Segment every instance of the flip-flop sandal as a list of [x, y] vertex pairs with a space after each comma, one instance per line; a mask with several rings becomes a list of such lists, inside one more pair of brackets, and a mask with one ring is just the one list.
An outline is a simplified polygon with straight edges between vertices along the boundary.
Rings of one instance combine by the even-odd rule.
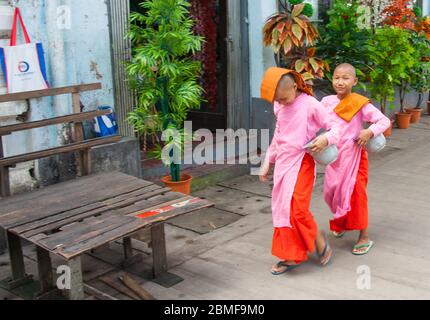
[[332, 233], [335, 238], [339, 239], [343, 237], [346, 233], [345, 231], [341, 232], [339, 232], [333, 231]]
[[294, 265], [290, 265], [286, 264], [283, 260], [276, 265], [277, 268], [285, 267], [285, 270], [281, 271], [282, 272], [271, 271], [272, 275], [276, 276], [284, 274], [299, 267], [301, 264]]
[[[368, 254], [373, 247], [375, 242], [371, 241], [369, 243], [364, 245], [358, 246], [354, 246], [353, 252], [352, 253], [357, 256], [360, 256]], [[367, 249], [363, 251], [360, 250], [363, 249]]]
[[[326, 236], [325, 237], [326, 245], [322, 253], [321, 254], [317, 252], [320, 260], [321, 266], [325, 266], [329, 264], [331, 260], [332, 256], [333, 253], [330, 245], [328, 240]], [[326, 262], [321, 261], [326, 257], [326, 256], [329, 251], [329, 256]]]

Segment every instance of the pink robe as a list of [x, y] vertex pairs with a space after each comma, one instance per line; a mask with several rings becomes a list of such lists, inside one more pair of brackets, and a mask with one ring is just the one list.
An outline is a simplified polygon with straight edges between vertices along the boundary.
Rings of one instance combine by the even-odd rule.
[[336, 95], [323, 98], [322, 103], [326, 108], [330, 115], [331, 121], [339, 125], [340, 135], [340, 140], [338, 144], [339, 152], [339, 156], [338, 160], [326, 168], [324, 187], [324, 197], [331, 210], [334, 215], [334, 219], [340, 218], [346, 215], [351, 209], [351, 197], [353, 193], [360, 163], [362, 149], [354, 140], [358, 138], [363, 128], [363, 122], [373, 123], [369, 129], [377, 136], [383, 133], [391, 126], [391, 122], [381, 111], [371, 104], [367, 104], [349, 123], [340, 118], [334, 111], [335, 107], [340, 103], [340, 99]]
[[330, 118], [327, 112], [321, 103], [313, 97], [303, 93], [296, 99], [292, 105], [285, 106], [275, 102], [274, 108], [277, 119], [275, 134], [267, 154], [270, 163], [275, 164], [274, 177], [274, 185], [272, 195], [272, 207], [274, 228], [292, 227], [290, 218], [291, 208], [291, 203], [298, 176], [306, 151], [304, 147], [309, 141], [313, 140], [321, 129], [330, 130], [326, 134], [330, 145], [335, 144], [339, 141], [338, 130], [330, 122]]

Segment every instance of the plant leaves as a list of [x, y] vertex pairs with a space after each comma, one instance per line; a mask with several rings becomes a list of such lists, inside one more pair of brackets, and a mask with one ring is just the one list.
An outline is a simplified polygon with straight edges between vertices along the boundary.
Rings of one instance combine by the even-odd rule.
[[318, 72], [319, 68], [320, 69], [319, 65], [316, 60], [315, 58], [311, 58], [310, 57], [309, 62], [312, 67], [314, 71], [314, 72]]
[[302, 75], [305, 81], [312, 80], [316, 78], [311, 74], [312, 73], [307, 72], [305, 73], [302, 74]]
[[295, 70], [300, 73], [304, 70], [306, 66], [305, 62], [301, 59], [300, 59], [295, 62]]
[[301, 27], [297, 24], [293, 24], [292, 27], [292, 31], [295, 37], [296, 37], [300, 42], [303, 36], [303, 31]]
[[294, 6], [292, 12], [292, 16], [294, 17], [298, 17], [303, 11], [305, 7], [305, 4], [303, 3], [295, 5]]
[[292, 38], [287, 38], [284, 43], [283, 46], [285, 56], [286, 55], [288, 55], [291, 50], [292, 50], [293, 46], [291, 39]]

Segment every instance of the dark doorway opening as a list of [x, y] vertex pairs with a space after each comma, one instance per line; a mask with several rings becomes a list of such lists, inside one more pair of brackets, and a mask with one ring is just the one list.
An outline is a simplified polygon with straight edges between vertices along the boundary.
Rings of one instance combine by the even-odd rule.
[[[217, 129], [226, 129], [227, 125], [227, 66], [228, 62], [227, 53], [227, 0], [190, 0], [191, 5], [190, 12], [194, 20], [196, 20], [196, 33], [203, 36], [209, 40], [204, 46], [202, 52], [197, 55], [196, 59], [202, 62], [203, 70], [201, 80], [201, 84], [205, 92], [205, 101], [199, 110], [191, 111], [189, 115], [188, 120], [193, 122], [193, 129], [196, 130], [203, 128], [213, 131]], [[145, 13], [143, 8], [139, 5], [143, 0], [130, 0], [130, 10], [136, 12]]]

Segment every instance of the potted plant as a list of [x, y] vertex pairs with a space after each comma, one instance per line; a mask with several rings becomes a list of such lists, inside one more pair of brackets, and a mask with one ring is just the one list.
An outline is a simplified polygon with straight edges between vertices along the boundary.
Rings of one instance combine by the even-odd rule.
[[[418, 18], [415, 29], [418, 34], [423, 37], [425, 37], [427, 45], [427, 49], [428, 51], [428, 49], [430, 45], [430, 16], [422, 17], [422, 14], [418, 14]], [[430, 61], [430, 54], [427, 52], [427, 54], [423, 55], [422, 60], [427, 66]], [[427, 111], [430, 116], [430, 93], [427, 104], [428, 111], [427, 109]]]
[[415, 90], [418, 94], [418, 97], [416, 106], [408, 109], [406, 111], [412, 114], [411, 119], [411, 123], [419, 123], [421, 115], [423, 111], [421, 107], [424, 98], [424, 94], [428, 92], [430, 88], [430, 65], [427, 59], [430, 55], [430, 42], [424, 35], [414, 32], [412, 35], [412, 44], [416, 50], [415, 61], [414, 65], [410, 71], [411, 75], [411, 88]]
[[167, 138], [164, 144], [158, 143], [151, 154], [170, 168], [170, 175], [161, 179], [173, 190], [189, 194], [192, 177], [181, 174], [180, 167], [184, 149], [185, 141], [190, 138], [185, 135], [183, 127], [189, 111], [201, 107], [203, 88], [198, 84], [201, 73], [201, 63], [193, 59], [193, 55], [201, 50], [203, 38], [193, 33], [194, 22], [189, 15], [189, 2], [185, 0], [145, 0], [140, 4], [145, 13], [132, 13], [130, 20], [130, 31], [128, 35], [133, 45], [133, 55], [131, 61], [127, 66], [130, 85], [137, 95], [137, 104], [133, 111], [127, 117], [139, 135], [148, 130], [160, 130]]
[[[372, 82], [369, 87], [371, 93], [380, 103], [382, 112], [386, 114], [388, 108], [394, 109], [395, 92], [396, 85], [403, 86], [407, 83], [408, 75], [407, 70], [413, 66], [414, 60], [414, 49], [411, 44], [410, 39], [410, 32], [396, 27], [388, 26], [383, 27], [376, 29], [374, 34], [368, 42], [368, 48], [372, 67], [371, 76]], [[411, 115], [405, 112], [403, 103], [400, 112], [396, 113], [396, 118], [399, 128], [408, 128]], [[404, 96], [402, 91], [401, 96]]]
[[[366, 24], [365, 8], [361, 4], [361, 0], [353, 0], [347, 2], [343, 0], [336, 0], [332, 2], [332, 8], [327, 12], [329, 19], [328, 23], [319, 27], [321, 38], [317, 45], [317, 51], [319, 56], [328, 62], [331, 70], [341, 63], [350, 63], [356, 67], [359, 80], [359, 84], [364, 90], [366, 87], [364, 83], [370, 81], [370, 70], [368, 65], [369, 57], [369, 53], [367, 49], [367, 43], [371, 35], [370, 24]], [[333, 76], [329, 73], [328, 78]]]
[[311, 82], [315, 79], [321, 79], [329, 69], [328, 64], [321, 59], [315, 56], [315, 48], [313, 48], [319, 35], [318, 31], [308, 18], [313, 16], [314, 11], [312, 5], [308, 3], [304, 3], [304, 0], [289, 0], [283, 2], [283, 11], [275, 14], [268, 18], [264, 27], [264, 44], [273, 48], [278, 66], [292, 69], [302, 74], [305, 81]]

